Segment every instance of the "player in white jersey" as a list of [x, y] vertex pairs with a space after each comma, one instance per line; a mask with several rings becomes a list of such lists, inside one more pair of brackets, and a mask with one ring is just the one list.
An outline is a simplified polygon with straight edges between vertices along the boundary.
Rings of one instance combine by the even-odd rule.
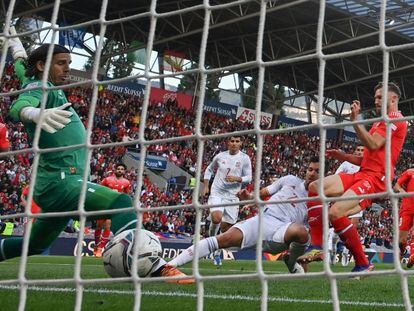
[[[250, 159], [247, 154], [240, 151], [242, 141], [240, 136], [231, 136], [228, 140], [228, 150], [220, 153], [216, 155], [206, 169], [204, 175], [204, 197], [209, 196], [208, 201], [208, 205], [214, 205], [238, 202], [237, 194], [241, 189], [242, 184], [251, 182], [252, 178], [252, 168]], [[211, 220], [209, 232], [209, 236], [215, 236], [221, 228], [221, 232], [226, 232], [230, 227], [236, 223], [238, 218], [239, 206], [234, 205], [224, 207], [220, 206], [214, 207], [210, 209], [210, 216]], [[221, 266], [221, 261], [220, 250], [214, 254], [214, 263]], [[210, 191], [209, 184], [211, 177], [215, 172], [215, 176]]]
[[[335, 173], [336, 174], [344, 173], [345, 174], [354, 174], [360, 170], [360, 166], [354, 164], [347, 161], [344, 161], [338, 168]], [[343, 266], [347, 266], [349, 263], [349, 251], [344, 244], [342, 251], [341, 262]], [[349, 216], [347, 217], [351, 219], [351, 223], [356, 227], [359, 221], [359, 219], [364, 215], [362, 210], [355, 214]], [[364, 152], [364, 145], [358, 145], [352, 154], [359, 157], [362, 157]], [[332, 239], [336, 244], [332, 246], [336, 253], [337, 244], [340, 240], [338, 236], [333, 236]], [[336, 234], [333, 230], [333, 235], [337, 235]]]
[[[307, 218], [307, 211], [306, 202], [282, 203], [272, 203], [272, 201], [285, 201], [291, 199], [307, 198], [308, 189], [308, 185], [313, 181], [318, 179], [319, 173], [319, 167], [318, 158], [312, 158], [307, 170], [306, 175], [304, 180], [292, 175], [285, 176], [277, 180], [271, 185], [260, 190], [260, 198], [271, 196], [269, 202], [264, 205], [262, 228], [263, 251], [276, 254], [289, 249], [289, 254], [284, 256], [284, 260], [290, 272], [295, 273], [303, 272], [303, 268], [296, 262], [297, 257], [303, 254], [306, 247], [309, 241], [309, 234], [305, 225]], [[198, 257], [201, 258], [221, 248], [237, 247], [242, 249], [252, 247], [256, 245], [259, 233], [259, 215], [236, 224], [224, 233], [201, 240], [198, 246]], [[194, 259], [194, 246], [191, 246], [174, 259], [169, 264], [175, 266], [180, 266]], [[251, 195], [246, 190], [242, 190], [238, 193], [241, 199], [251, 199]]]

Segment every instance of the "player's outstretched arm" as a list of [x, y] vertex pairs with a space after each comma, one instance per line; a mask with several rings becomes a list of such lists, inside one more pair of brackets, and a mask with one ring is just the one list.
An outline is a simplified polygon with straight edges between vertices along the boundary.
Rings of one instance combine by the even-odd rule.
[[[26, 71], [25, 61], [28, 57], [24, 47], [19, 37], [9, 38], [9, 45], [10, 51], [14, 60], [14, 70], [16, 75], [22, 84], [27, 79], [25, 75]], [[15, 29], [13, 25], [9, 30], [10, 35], [17, 35], [17, 34]], [[6, 37], [0, 37], [1, 45], [3, 45], [6, 40]]]
[[325, 154], [327, 158], [332, 158], [336, 159], [340, 161], [347, 161], [351, 163], [359, 166], [360, 165], [362, 161], [362, 157], [361, 157], [351, 154], [344, 153], [342, 150], [336, 149], [328, 149]]
[[[21, 59], [27, 59], [27, 54], [19, 37], [13, 37], [8, 40], [10, 51], [12, 55], [14, 60]], [[15, 26], [13, 26], [9, 28], [9, 34], [12, 36], [17, 36], [17, 33], [14, 27]], [[7, 37], [2, 36], [1, 38], [0, 36], [0, 40], [2, 44], [3, 45], [7, 39], [5, 38]]]
[[25, 107], [21, 109], [20, 114], [20, 120], [26, 122], [33, 122], [40, 125], [43, 130], [47, 132], [52, 134], [63, 128], [72, 121], [70, 118], [73, 114], [72, 112], [65, 110], [67, 108], [71, 106], [71, 103], [67, 103], [55, 108], [45, 109], [42, 114], [40, 108], [29, 107]]

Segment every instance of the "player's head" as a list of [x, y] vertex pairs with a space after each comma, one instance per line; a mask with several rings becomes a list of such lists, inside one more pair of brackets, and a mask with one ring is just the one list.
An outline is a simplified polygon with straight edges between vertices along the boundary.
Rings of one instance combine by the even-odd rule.
[[228, 143], [227, 141], [228, 149], [230, 154], [235, 154], [240, 150], [242, 143], [242, 137], [240, 136], [232, 136], [228, 138]]
[[[392, 82], [389, 82], [388, 84], [387, 105], [388, 111], [398, 109], [398, 103], [402, 93], [399, 87], [396, 83]], [[385, 85], [381, 82], [375, 86], [374, 90], [375, 94], [374, 93], [375, 106], [377, 114], [381, 114], [382, 100], [382, 93], [383, 85]]]
[[355, 149], [353, 153], [353, 155], [360, 157], [362, 157], [364, 153], [364, 146], [362, 145], [358, 145]]
[[115, 173], [116, 177], [123, 177], [125, 174], [127, 168], [125, 164], [121, 163], [117, 163], [119, 164], [116, 164], [116, 168]]
[[306, 173], [305, 177], [305, 181], [306, 187], [312, 182], [318, 179], [319, 177], [319, 157], [315, 156], [311, 156], [310, 160]]
[[[52, 57], [50, 68], [49, 72], [48, 81], [55, 85], [59, 85], [63, 84], [68, 80], [70, 68], [71, 60], [71, 55], [69, 50], [63, 46], [55, 44], [53, 48]], [[50, 44], [43, 44], [32, 52], [29, 56], [27, 60], [27, 64], [26, 77], [35, 77], [41, 80], [45, 68], [46, 60]]]

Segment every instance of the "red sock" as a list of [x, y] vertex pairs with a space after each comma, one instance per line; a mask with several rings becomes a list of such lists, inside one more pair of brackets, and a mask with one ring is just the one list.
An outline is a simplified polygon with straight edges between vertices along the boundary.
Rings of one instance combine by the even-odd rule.
[[95, 229], [94, 234], [95, 242], [95, 244], [97, 247], [100, 242], [101, 236], [101, 231], [102, 233], [101, 229]]
[[110, 232], [112, 232], [108, 229], [105, 229], [103, 232], [101, 239], [101, 242], [99, 244], [99, 248], [104, 248], [108, 242], [109, 240]]
[[[311, 237], [311, 245], [314, 246], [323, 247], [323, 228], [322, 207], [322, 203], [318, 200], [313, 201], [307, 201], [308, 213], [308, 217], [309, 229]], [[308, 196], [310, 197], [317, 196], [317, 193], [309, 192]]]
[[367, 259], [361, 244], [360, 239], [358, 232], [356, 228], [346, 216], [341, 217], [335, 220], [331, 221], [336, 233], [337, 233], [346, 246], [354, 256], [356, 265], [368, 265], [369, 263], [368, 259]]

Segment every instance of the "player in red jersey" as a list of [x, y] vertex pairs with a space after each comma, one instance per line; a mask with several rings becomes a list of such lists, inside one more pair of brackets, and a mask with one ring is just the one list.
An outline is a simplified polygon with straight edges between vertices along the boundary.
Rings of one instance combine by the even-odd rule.
[[[323, 179], [323, 186], [324, 194], [329, 197], [339, 197], [344, 198], [348, 197], [382, 192], [386, 191], [385, 179], [386, 129], [386, 123], [382, 121], [373, 124], [369, 133], [362, 124], [355, 124], [354, 128], [362, 144], [366, 147], [362, 158], [351, 154], [345, 154], [339, 150], [327, 150], [327, 155], [342, 161], [348, 161], [361, 167], [359, 172], [352, 174], [342, 174], [328, 176]], [[355, 262], [354, 272], [371, 271], [374, 267], [370, 264], [365, 255], [356, 226], [351, 223], [348, 216], [356, 213], [371, 205], [372, 199], [336, 201], [329, 209], [329, 219], [336, 232], [354, 256]], [[391, 178], [393, 178], [395, 166], [403, 146], [407, 132], [407, 121], [397, 121], [390, 124], [391, 132]], [[389, 83], [387, 97], [387, 114], [390, 119], [401, 118], [402, 114], [398, 110], [398, 103], [402, 93], [396, 83]], [[375, 105], [377, 113], [381, 114], [383, 84], [379, 83], [375, 88]], [[361, 103], [355, 99], [351, 106], [351, 121], [356, 121], [361, 111]], [[310, 192], [317, 192], [319, 181], [315, 181], [309, 185]]]
[[2, 123], [0, 123], [0, 152], [4, 152], [9, 150], [10, 146], [10, 142], [8, 138], [8, 131], [6, 125]]
[[[407, 244], [407, 240], [409, 232], [413, 229], [414, 219], [414, 197], [403, 197], [399, 214], [400, 218], [399, 225], [399, 240], [400, 254], [402, 258], [406, 250]], [[414, 169], [408, 169], [400, 176], [395, 185], [394, 188], [398, 193], [414, 192]], [[414, 264], [414, 244], [410, 242], [410, 256], [407, 265], [408, 268], [411, 268]]]
[[[126, 165], [122, 163], [118, 163], [114, 174], [105, 178], [102, 182], [101, 185], [108, 187], [121, 193], [129, 194], [131, 191], [131, 185], [130, 181], [125, 178]], [[110, 236], [111, 220], [109, 219], [101, 219], [97, 221], [97, 226], [94, 233], [95, 237], [95, 241], [94, 256], [98, 257], [102, 257], [102, 253], [104, 248], [108, 241]]]

